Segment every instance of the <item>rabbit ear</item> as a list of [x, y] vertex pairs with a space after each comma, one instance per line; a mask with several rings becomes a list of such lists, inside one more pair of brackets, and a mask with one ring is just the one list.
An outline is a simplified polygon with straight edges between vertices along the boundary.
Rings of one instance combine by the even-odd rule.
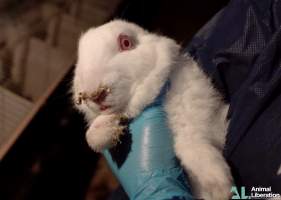
[[[151, 71], [145, 78], [142, 83], [137, 86], [134, 96], [130, 100], [128, 108], [128, 114], [131, 118], [135, 116], [149, 104], [152, 102], [154, 98], [158, 95], [160, 90], [167, 80], [169, 75], [172, 70], [176, 65], [180, 50], [180, 46], [173, 40], [163, 37], [158, 41], [156, 46], [157, 56], [157, 60], [155, 66]], [[149, 88], [149, 93], [147, 92], [147, 88]]]

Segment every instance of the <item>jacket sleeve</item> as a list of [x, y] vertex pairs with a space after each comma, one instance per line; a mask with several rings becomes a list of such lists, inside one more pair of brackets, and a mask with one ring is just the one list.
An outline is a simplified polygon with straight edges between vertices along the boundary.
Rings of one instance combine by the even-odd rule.
[[237, 185], [245, 186], [248, 191], [254, 186], [263, 185], [268, 187], [272, 186], [272, 192], [281, 193], [281, 149], [280, 142], [281, 134], [280, 130], [281, 112], [281, 15], [281, 0], [268, 0], [264, 1], [256, 0], [233, 0], [222, 10], [197, 33], [185, 50], [191, 54], [200, 64], [203, 69], [211, 78], [216, 86], [225, 97], [225, 99], [230, 105], [229, 117], [230, 121], [225, 150], [225, 155], [232, 167], [235, 180]]

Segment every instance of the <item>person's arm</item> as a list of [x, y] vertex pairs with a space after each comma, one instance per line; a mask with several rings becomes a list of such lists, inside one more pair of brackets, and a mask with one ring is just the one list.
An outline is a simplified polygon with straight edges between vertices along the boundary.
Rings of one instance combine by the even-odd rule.
[[170, 131], [167, 125], [166, 116], [161, 103], [157, 102], [147, 108], [135, 119], [129, 124], [129, 132], [125, 135], [120, 144], [113, 149], [104, 151], [104, 154], [111, 168], [123, 187], [130, 199], [143, 200], [147, 199], [168, 200], [174, 199], [187, 200], [193, 199], [191, 193], [186, 174], [177, 159], [173, 149], [173, 139]]

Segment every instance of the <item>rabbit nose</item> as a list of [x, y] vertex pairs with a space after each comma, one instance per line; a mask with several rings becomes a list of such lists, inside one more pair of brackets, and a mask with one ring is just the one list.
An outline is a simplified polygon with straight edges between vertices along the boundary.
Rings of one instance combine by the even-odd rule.
[[103, 86], [102, 86], [98, 88], [97, 91], [94, 92], [91, 96], [91, 100], [97, 104], [101, 104], [106, 98], [110, 92], [111, 91], [110, 88]]

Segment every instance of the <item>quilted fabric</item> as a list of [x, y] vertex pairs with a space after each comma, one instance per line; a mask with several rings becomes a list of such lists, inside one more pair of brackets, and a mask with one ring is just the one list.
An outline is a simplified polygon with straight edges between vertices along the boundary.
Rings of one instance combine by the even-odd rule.
[[281, 161], [281, 0], [232, 0], [229, 4], [209, 21], [196, 35], [185, 50], [191, 54], [200, 64], [205, 71], [212, 79], [215, 85], [224, 95], [226, 101], [230, 103], [230, 109], [229, 113], [230, 121], [225, 151], [225, 155], [232, 167], [236, 182], [238, 186], [245, 186], [248, 191], [254, 186], [272, 186], [272, 192], [281, 193], [281, 171], [280, 167]]

